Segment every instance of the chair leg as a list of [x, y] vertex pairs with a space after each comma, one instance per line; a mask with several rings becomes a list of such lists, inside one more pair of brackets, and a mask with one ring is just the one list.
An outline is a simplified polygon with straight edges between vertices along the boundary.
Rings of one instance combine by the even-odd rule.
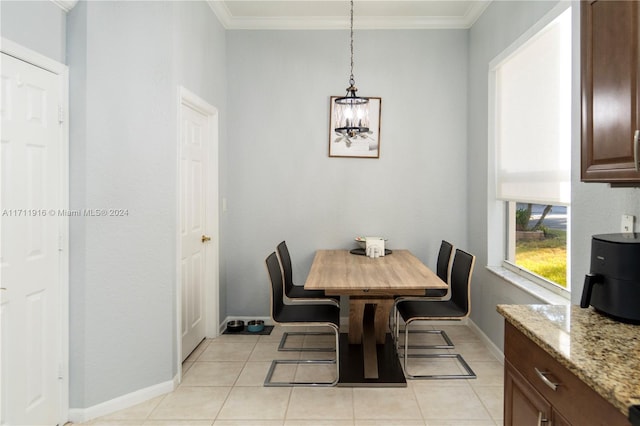
[[397, 350], [399, 346], [399, 331], [400, 333], [399, 326], [400, 317], [399, 319], [399, 313], [397, 309], [395, 309], [394, 316], [394, 328], [392, 332], [392, 333], [394, 337], [394, 346]]
[[[339, 327], [334, 327], [335, 334], [336, 356], [334, 360], [273, 360], [264, 382], [264, 387], [295, 387], [299, 386], [324, 387], [334, 386], [338, 383], [340, 374], [339, 359]], [[331, 382], [298, 382], [294, 381], [276, 382], [272, 381], [273, 375], [278, 365], [284, 365], [282, 364], [305, 365], [332, 364], [336, 365], [336, 378]], [[323, 335], [334, 334], [330, 333], [319, 332], [317, 333], [313, 332], [311, 333], [296, 333], [299, 334], [321, 334]], [[309, 350], [305, 348], [304, 351]], [[283, 341], [285, 340], [283, 335]]]
[[331, 352], [335, 350], [332, 348], [307, 348], [293, 347], [295, 348], [286, 347], [286, 341], [289, 336], [293, 336], [300, 335], [304, 336], [309, 335], [332, 335], [335, 333], [325, 332], [285, 332], [282, 337], [277, 351], [292, 351], [315, 352]]
[[[446, 344], [426, 345], [413, 345], [409, 346], [409, 349], [453, 349], [456, 347], [444, 330], [411, 330], [410, 333], [435, 334], [440, 334], [445, 343]], [[393, 323], [394, 327], [390, 328], [396, 349], [399, 350], [401, 349], [399, 342], [400, 330], [399, 321], [400, 323], [399, 312], [395, 309]], [[405, 329], [407, 326], [405, 323]]]
[[[404, 352], [403, 356], [404, 360], [404, 371], [407, 378], [412, 379], [475, 379], [477, 376], [460, 354], [452, 354], [448, 353], [442, 354], [413, 354], [409, 355], [408, 349], [417, 347], [409, 345], [410, 326], [411, 322], [405, 323], [405, 331]], [[409, 372], [408, 358], [455, 358], [460, 364], [466, 372], [466, 374], [445, 374], [423, 375], [414, 375]], [[438, 332], [440, 330], [433, 330], [434, 332]], [[447, 335], [446, 339], [450, 343]]]
[[395, 306], [393, 306], [390, 311], [390, 312], [388, 320], [388, 328], [390, 331], [392, 339], [394, 346], [395, 349], [396, 345], [396, 338], [394, 333], [395, 331]]
[[408, 333], [415, 334], [440, 334], [446, 344], [424, 345], [410, 345], [408, 349], [454, 349], [455, 347], [453, 343], [444, 330], [412, 330]]
[[444, 374], [422, 375], [414, 375], [409, 373], [406, 364], [407, 357], [405, 355], [405, 373], [408, 379], [435, 379], [439, 380], [444, 379], [473, 379], [477, 378], [475, 373], [460, 354], [415, 354], [407, 356], [411, 358], [455, 358], [460, 364], [466, 372], [466, 374]]
[[[444, 330], [411, 330], [410, 333], [436, 334], [440, 334], [446, 344], [434, 345], [413, 345], [408, 348], [413, 349], [454, 349], [455, 346]], [[399, 323], [400, 321], [398, 309], [393, 309], [389, 322], [389, 329], [391, 330], [395, 348], [401, 350], [399, 342], [400, 328]]]
[[273, 360], [264, 382], [264, 387], [284, 387], [307, 386], [336, 386], [339, 376], [332, 382], [297, 382], [293, 381], [283, 382], [276, 382], [272, 381], [272, 377], [278, 365], [285, 364], [306, 365], [329, 364], [337, 364], [336, 360]]

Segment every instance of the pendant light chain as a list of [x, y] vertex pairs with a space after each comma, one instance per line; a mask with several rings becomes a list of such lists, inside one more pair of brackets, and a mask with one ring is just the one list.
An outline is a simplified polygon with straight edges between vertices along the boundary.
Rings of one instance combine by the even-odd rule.
[[350, 10], [350, 40], [351, 60], [350, 65], [351, 67], [350, 78], [349, 82], [352, 87], [355, 83], [353, 72], [354, 66], [354, 42], [353, 21], [354, 1], [352, 0], [350, 2], [351, 9]]

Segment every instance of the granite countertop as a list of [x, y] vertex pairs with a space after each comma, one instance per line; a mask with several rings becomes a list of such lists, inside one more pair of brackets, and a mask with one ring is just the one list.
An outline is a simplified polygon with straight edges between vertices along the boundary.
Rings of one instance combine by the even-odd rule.
[[597, 312], [593, 308], [583, 309], [575, 305], [498, 305], [497, 310], [505, 319], [593, 389], [627, 416], [630, 406], [640, 404], [640, 325], [631, 325], [615, 321]]

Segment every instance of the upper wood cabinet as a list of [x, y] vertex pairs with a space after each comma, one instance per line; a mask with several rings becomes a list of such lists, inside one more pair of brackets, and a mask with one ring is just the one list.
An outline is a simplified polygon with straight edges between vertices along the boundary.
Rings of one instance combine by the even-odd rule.
[[597, 0], [581, 2], [581, 54], [582, 112], [581, 180], [585, 182], [606, 182], [623, 185], [627, 184], [640, 185], [640, 172], [638, 168], [640, 156], [638, 141], [640, 126], [640, 44], [639, 40], [640, 10], [639, 1], [619, 1]]

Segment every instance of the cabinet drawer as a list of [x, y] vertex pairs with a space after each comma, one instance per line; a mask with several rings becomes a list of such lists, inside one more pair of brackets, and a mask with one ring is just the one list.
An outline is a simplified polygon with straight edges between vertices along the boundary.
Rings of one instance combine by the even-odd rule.
[[[505, 322], [505, 357], [513, 366], [569, 423], [576, 425], [597, 425], [610, 426], [623, 425], [628, 426], [629, 422], [621, 412], [559, 363], [552, 357], [508, 322]], [[556, 390], [552, 389], [553, 383], [557, 384]]]
[[544, 419], [545, 424], [550, 417], [552, 412], [552, 407], [528, 382], [508, 361], [505, 361], [504, 406], [504, 426], [533, 426], [540, 425]]

